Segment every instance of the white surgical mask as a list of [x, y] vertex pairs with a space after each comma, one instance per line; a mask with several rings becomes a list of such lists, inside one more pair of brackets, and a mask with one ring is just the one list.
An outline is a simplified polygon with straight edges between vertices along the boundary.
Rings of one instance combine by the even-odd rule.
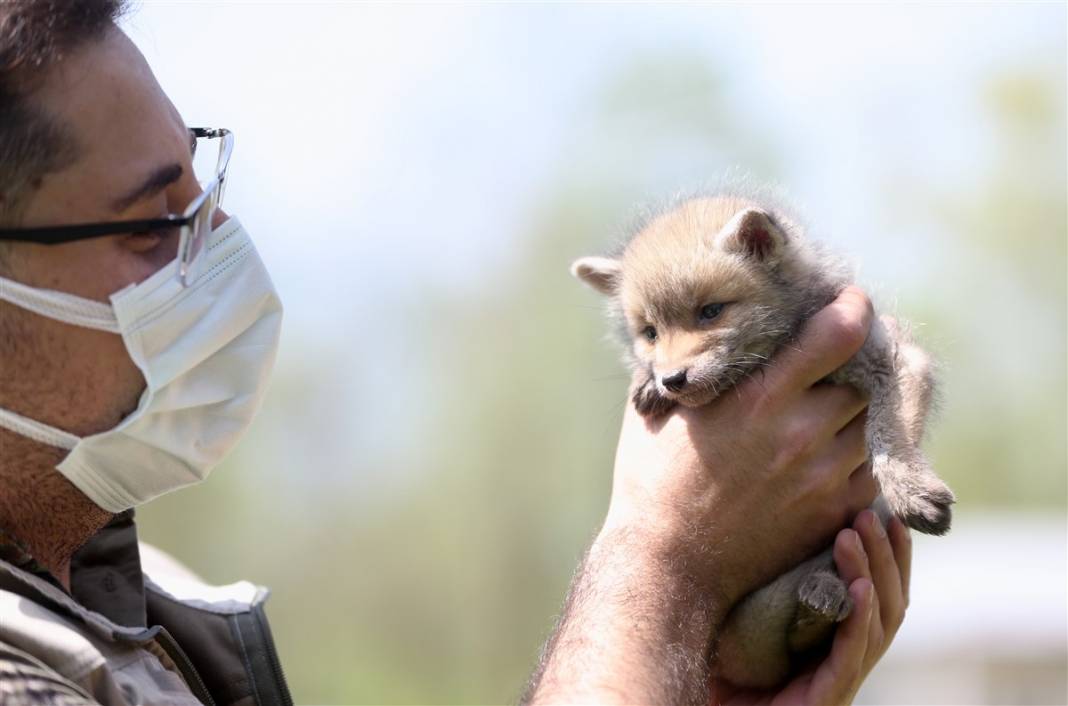
[[114, 293], [107, 304], [64, 293], [33, 288], [0, 277], [0, 299], [62, 322], [121, 334], [130, 357], [142, 372], [147, 384], [136, 410], [112, 429], [83, 438], [0, 408], [0, 426], [43, 443], [71, 450], [56, 468], [101, 508], [116, 513], [176, 489], [201, 481], [235, 445], [259, 408], [276, 355], [283, 309], [271, 280], [248, 235], [233, 216], [209, 235], [197, 278], [184, 288], [176, 276], [178, 264], [175, 260], [144, 281]]

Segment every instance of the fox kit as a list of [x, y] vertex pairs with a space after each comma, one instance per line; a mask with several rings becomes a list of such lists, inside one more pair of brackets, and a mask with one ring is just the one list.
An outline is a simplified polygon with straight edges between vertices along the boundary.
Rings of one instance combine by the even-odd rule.
[[[792, 340], [809, 317], [830, 302], [853, 280], [849, 266], [804, 236], [801, 228], [784, 210], [762, 195], [728, 191], [686, 197], [640, 222], [617, 256], [580, 258], [571, 266], [574, 275], [608, 297], [627, 349], [627, 362], [633, 373], [631, 399], [641, 415], [663, 415], [676, 405], [705, 405], [763, 364], [782, 346]], [[891, 512], [917, 531], [940, 535], [949, 530], [954, 494], [935, 474], [919, 448], [935, 387], [931, 360], [891, 318], [875, 319], [867, 341], [853, 359], [829, 377], [830, 382], [853, 385], [870, 395], [865, 435], [881, 493], [873, 508], [886, 521]], [[746, 597], [732, 609], [715, 648], [717, 672], [734, 685], [769, 688], [783, 681], [799, 657], [824, 644], [852, 608], [846, 586], [836, 573], [830, 548]]]

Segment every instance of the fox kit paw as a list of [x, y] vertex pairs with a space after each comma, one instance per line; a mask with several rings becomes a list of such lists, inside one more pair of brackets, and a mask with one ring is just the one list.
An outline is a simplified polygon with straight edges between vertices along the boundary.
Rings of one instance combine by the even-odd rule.
[[643, 417], [652, 418], [662, 416], [675, 407], [676, 403], [660, 394], [655, 382], [651, 379], [647, 379], [635, 387], [632, 395], [632, 399], [636, 409]]
[[932, 479], [916, 492], [907, 498], [903, 510], [897, 512], [906, 525], [925, 534], [944, 535], [950, 529], [952, 517], [951, 505], [955, 502], [955, 497], [951, 490], [938, 479]]
[[812, 617], [818, 617], [830, 622], [840, 622], [847, 617], [852, 607], [852, 603], [848, 593], [848, 588], [840, 577], [830, 571], [820, 571], [807, 577], [798, 589], [800, 605]]
[[798, 607], [796, 616], [788, 632], [788, 643], [791, 653], [803, 653], [825, 642], [830, 636], [836, 624], [844, 620], [852, 610], [852, 601], [848, 594], [848, 588], [839, 576], [830, 571], [819, 571], [807, 576], [798, 588]]
[[947, 485], [932, 472], [925, 459], [915, 457], [910, 464], [898, 458], [876, 459], [875, 471], [891, 511], [910, 527], [925, 534], [944, 535], [950, 528], [952, 517], [951, 506], [955, 501], [954, 495]]

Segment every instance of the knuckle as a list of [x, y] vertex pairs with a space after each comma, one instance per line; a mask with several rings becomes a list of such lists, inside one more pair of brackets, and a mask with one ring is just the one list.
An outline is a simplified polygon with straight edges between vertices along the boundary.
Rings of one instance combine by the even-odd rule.
[[874, 307], [872, 301], [864, 291], [859, 287], [855, 285], [851, 285], [842, 290], [837, 301], [845, 301], [860, 312], [868, 326], [874, 316]]
[[846, 383], [837, 383], [830, 386], [828, 394], [836, 413], [834, 419], [837, 420], [843, 413], [854, 414], [851, 430], [856, 431], [856, 427], [863, 427], [863, 421], [856, 418], [856, 414], [865, 414], [857, 411], [859, 407], [862, 411], [869, 401], [865, 393], [853, 385]]
[[828, 326], [827, 335], [834, 345], [838, 348], [852, 352], [858, 351], [863, 345], [869, 333], [871, 321], [871, 316], [868, 309], [854, 302], [846, 301], [837, 307], [836, 315], [830, 322]]
[[[866, 416], [863, 412], [858, 416], [854, 416], [847, 426], [834, 435], [848, 445], [848, 450], [852, 452], [860, 450], [866, 450], [867, 444], [867, 421]], [[847, 413], [856, 408], [855, 404], [850, 407], [843, 407], [842, 412]]]
[[777, 469], [784, 470], [793, 466], [798, 462], [809, 455], [815, 441], [816, 436], [811, 422], [806, 419], [786, 426], [782, 432], [778, 442], [775, 465]]
[[864, 494], [877, 483], [874, 478], [871, 468], [871, 458], [866, 444], [853, 442], [848, 447], [842, 450], [841, 473], [847, 480], [859, 493]]
[[[848, 457], [848, 461], [851, 465], [849, 472], [863, 471], [865, 466], [870, 466], [871, 456], [866, 437], [862, 429], [854, 438], [847, 439], [848, 447], [846, 450]], [[872, 476], [871, 472], [869, 467], [867, 476]]]

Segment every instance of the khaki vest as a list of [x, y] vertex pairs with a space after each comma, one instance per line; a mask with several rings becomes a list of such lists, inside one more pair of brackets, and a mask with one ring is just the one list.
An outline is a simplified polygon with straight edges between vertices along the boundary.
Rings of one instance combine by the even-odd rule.
[[267, 591], [246, 581], [220, 587], [207, 585], [163, 552], [136, 540], [131, 516], [121, 516], [81, 549], [72, 562], [71, 580], [74, 597], [81, 592], [92, 600], [79, 601], [45, 579], [0, 560], [0, 667], [0, 678], [8, 680], [8, 688], [0, 683], [0, 703], [35, 703], [26, 693], [19, 701], [18, 683], [31, 684], [26, 675], [63, 693], [74, 692], [106, 706], [164, 705], [183, 706], [198, 704], [252, 706], [284, 706], [292, 704], [263, 609]]

